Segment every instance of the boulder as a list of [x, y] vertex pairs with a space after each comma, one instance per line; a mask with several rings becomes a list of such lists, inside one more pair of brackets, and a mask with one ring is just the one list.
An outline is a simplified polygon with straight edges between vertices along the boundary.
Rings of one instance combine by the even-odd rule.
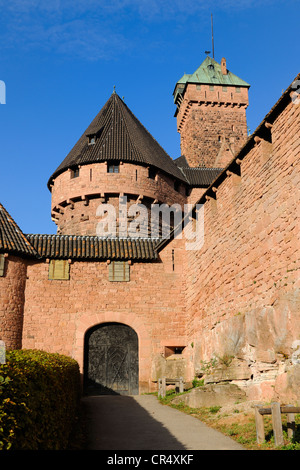
[[232, 405], [246, 400], [246, 393], [237, 386], [233, 384], [211, 384], [192, 389], [190, 392], [184, 395], [177, 396], [173, 401], [173, 403], [178, 403], [183, 402], [190, 407], [195, 408], [218, 406], [228, 405], [232, 404]]

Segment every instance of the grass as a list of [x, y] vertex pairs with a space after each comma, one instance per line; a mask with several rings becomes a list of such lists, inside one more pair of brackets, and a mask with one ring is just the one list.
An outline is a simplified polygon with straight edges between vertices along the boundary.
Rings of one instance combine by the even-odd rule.
[[248, 411], [242, 411], [238, 405], [234, 406], [230, 412], [222, 412], [222, 407], [218, 406], [214, 406], [209, 408], [192, 408], [186, 405], [183, 401], [177, 404], [171, 402], [174, 398], [185, 394], [175, 394], [175, 391], [169, 389], [165, 398], [158, 398], [161, 403], [175, 408], [200, 420], [209, 426], [230, 437], [249, 450], [300, 450], [300, 414], [295, 416], [296, 428], [295, 437], [292, 443], [288, 438], [287, 431], [286, 415], [282, 414], [282, 418], [284, 441], [284, 446], [275, 448], [271, 416], [268, 415], [264, 416], [265, 434], [265, 442], [260, 445], [257, 444], [256, 437], [256, 428], [254, 410], [250, 408]]

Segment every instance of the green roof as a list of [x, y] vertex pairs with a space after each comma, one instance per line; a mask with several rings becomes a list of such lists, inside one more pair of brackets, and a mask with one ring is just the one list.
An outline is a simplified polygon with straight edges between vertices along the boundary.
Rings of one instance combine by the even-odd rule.
[[[182, 78], [177, 82], [174, 93], [174, 98], [176, 102], [176, 100], [179, 89], [184, 90], [183, 85], [185, 86], [190, 83], [197, 84], [205, 84], [231, 86], [250, 87], [250, 84], [241, 79], [227, 69], [227, 74], [222, 74], [221, 65], [212, 58], [208, 56], [206, 58], [199, 67], [193, 74], [184, 74]], [[178, 85], [182, 85], [180, 86], [178, 90]]]
[[182, 78], [176, 83], [181, 84], [185, 84], [187, 81], [191, 76], [191, 74], [184, 74]]

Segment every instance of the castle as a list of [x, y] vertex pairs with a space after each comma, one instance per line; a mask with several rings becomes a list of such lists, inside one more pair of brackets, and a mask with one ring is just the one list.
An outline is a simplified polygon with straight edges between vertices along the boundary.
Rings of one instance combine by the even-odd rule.
[[[202, 375], [205, 369], [207, 383], [229, 382], [238, 385], [249, 400], [299, 400], [300, 365], [299, 282], [299, 205], [300, 104], [295, 84], [300, 75], [288, 87], [252, 135], [248, 136], [246, 116], [249, 84], [230, 71], [224, 58], [218, 63], [208, 55], [196, 71], [179, 79], [174, 90], [175, 115], [181, 139], [181, 156], [173, 160], [143, 126], [115, 91], [47, 182], [52, 197], [51, 216], [57, 227], [57, 235], [24, 234], [4, 207], [0, 204], [0, 337], [8, 348], [40, 349], [69, 355], [79, 362], [86, 393], [137, 394], [156, 390], [158, 378], [183, 376], [186, 382]], [[149, 221], [153, 213], [158, 213], [154, 235]], [[200, 235], [198, 245], [191, 245], [194, 236]], [[113, 216], [109, 221], [107, 215], [111, 209]], [[169, 218], [163, 219], [163, 209]]]

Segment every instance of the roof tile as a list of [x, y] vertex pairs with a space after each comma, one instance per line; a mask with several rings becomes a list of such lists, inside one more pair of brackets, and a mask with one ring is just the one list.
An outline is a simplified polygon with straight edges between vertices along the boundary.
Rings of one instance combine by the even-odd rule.
[[[101, 162], [113, 160], [151, 165], [165, 172], [184, 182], [185, 178], [171, 158], [138, 120], [120, 97], [114, 92], [95, 118], [63, 161], [51, 176], [48, 182], [48, 188], [52, 180], [61, 173], [70, 168], [85, 164]], [[89, 145], [88, 136], [96, 134], [96, 142]]]

